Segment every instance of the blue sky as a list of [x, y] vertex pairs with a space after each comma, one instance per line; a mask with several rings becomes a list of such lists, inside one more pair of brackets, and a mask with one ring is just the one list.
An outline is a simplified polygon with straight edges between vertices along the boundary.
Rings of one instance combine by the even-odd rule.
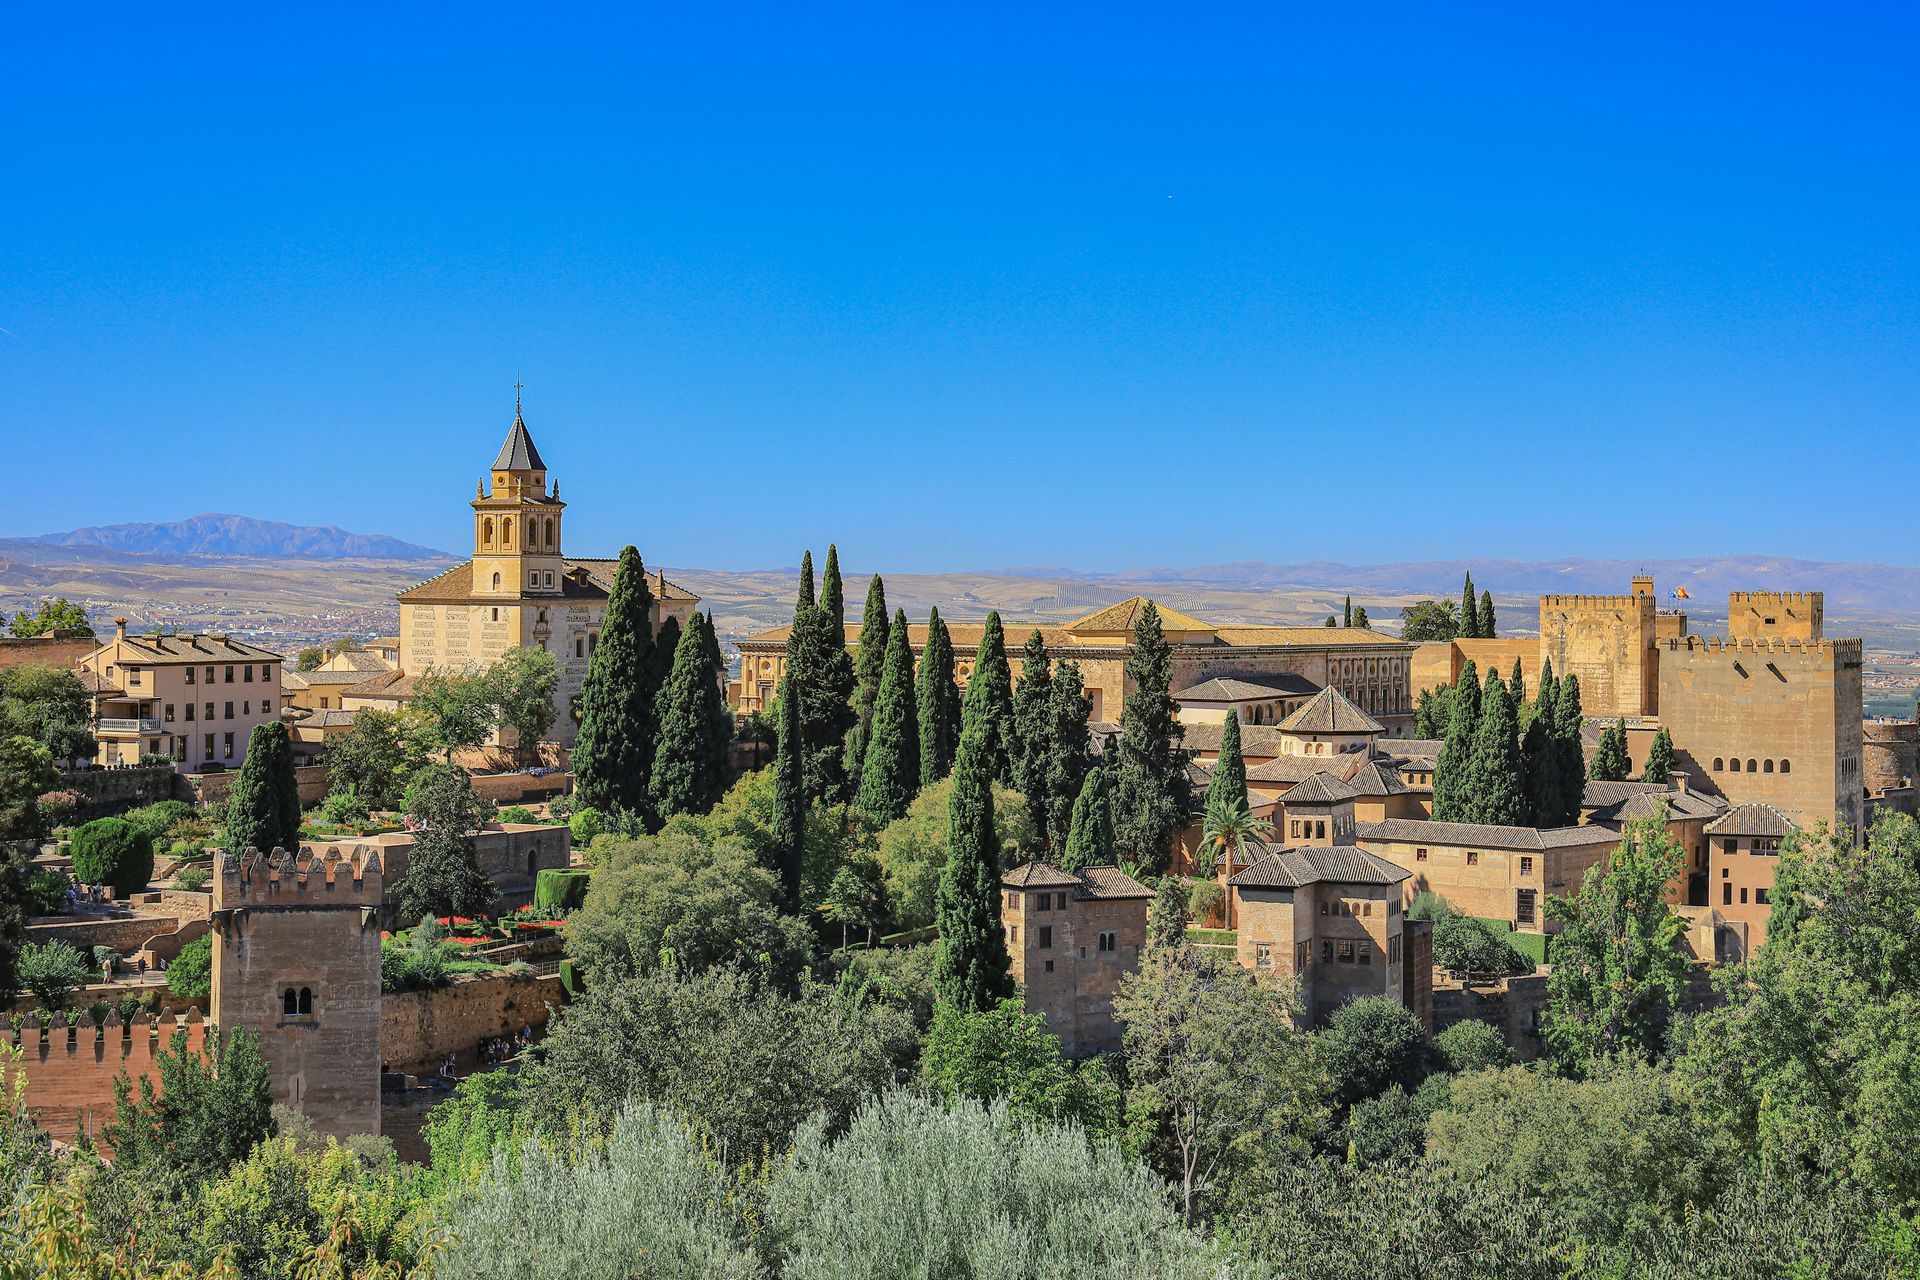
[[515, 375], [525, 376], [528, 420], [570, 503], [569, 550], [604, 554], [631, 540], [656, 564], [742, 568], [785, 564], [835, 538], [853, 565], [907, 571], [1052, 564], [1097, 569], [1218, 562], [1761, 553], [1912, 563], [1920, 299], [1915, 11], [1891, 6], [1012, 6], [551, 7], [466, 5], [438, 10], [29, 6], [11, 13], [0, 78], [0, 414], [12, 469], [0, 534], [224, 510], [462, 546], [468, 496], [510, 422]]

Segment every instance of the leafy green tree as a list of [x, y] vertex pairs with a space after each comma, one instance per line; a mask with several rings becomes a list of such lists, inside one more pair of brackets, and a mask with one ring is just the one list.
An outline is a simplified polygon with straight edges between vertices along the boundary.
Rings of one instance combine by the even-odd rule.
[[1159, 880], [1149, 909], [1144, 952], [1157, 952], [1181, 949], [1187, 945], [1186, 932], [1191, 922], [1189, 886], [1182, 878], [1167, 875]]
[[1437, 822], [1465, 821], [1471, 801], [1467, 788], [1471, 777], [1473, 750], [1480, 712], [1481, 688], [1476, 664], [1470, 658], [1464, 664], [1448, 700], [1448, 723], [1434, 773], [1432, 818]]
[[1492, 639], [1497, 637], [1497, 632], [1494, 605], [1490, 592], [1483, 590], [1480, 595], [1476, 626], [1476, 631], [1478, 638]]
[[1632, 769], [1628, 752], [1624, 721], [1618, 720], [1604, 731], [1587, 770], [1587, 780], [1599, 782], [1625, 781]]
[[207, 997], [211, 991], [211, 968], [212, 936], [210, 932], [185, 945], [167, 966], [166, 977], [168, 990], [173, 995], [186, 998]]
[[1649, 748], [1647, 762], [1642, 774], [1642, 781], [1667, 785], [1670, 781], [1670, 776], [1677, 768], [1674, 748], [1670, 732], [1663, 726], [1657, 732]]
[[1439, 685], [1421, 692], [1417, 700], [1413, 737], [1425, 740], [1444, 740], [1450, 720], [1454, 687], [1450, 685]]
[[1078, 1069], [1062, 1056], [1060, 1039], [1047, 1031], [1045, 1015], [1027, 1012], [1019, 999], [1005, 999], [989, 1010], [969, 1011], [944, 1003], [938, 1006], [923, 1049], [920, 1066], [922, 1077], [939, 1095], [951, 1101], [964, 1098], [987, 1104], [1003, 1098], [1012, 1113], [1030, 1120], [1070, 1121], [1095, 1134], [1112, 1134], [1122, 1112], [1119, 1085], [1098, 1063]]
[[[776, 768], [768, 767], [743, 776], [707, 815], [694, 819], [683, 817], [677, 821], [696, 825], [712, 843], [734, 841], [751, 850], [758, 864], [780, 876], [782, 864], [781, 844], [776, 840], [780, 791]], [[803, 797], [792, 816], [800, 836], [798, 903], [814, 905], [824, 900], [838, 869], [858, 859], [862, 851], [855, 846], [861, 829], [848, 823], [842, 811], [819, 804], [807, 805]]]
[[97, 970], [79, 950], [63, 940], [56, 939], [48, 942], [27, 945], [19, 954], [16, 979], [19, 987], [31, 993], [40, 1007], [55, 1011], [63, 1010], [71, 993], [81, 989], [96, 978]]
[[1396, 1084], [1410, 1091], [1417, 1087], [1424, 1075], [1427, 1034], [1417, 1018], [1396, 997], [1364, 996], [1347, 1001], [1332, 1013], [1325, 1028], [1315, 1035], [1315, 1046], [1332, 1081], [1332, 1101], [1339, 1107], [1377, 1096]]
[[191, 1188], [218, 1177], [274, 1133], [270, 1072], [254, 1033], [240, 1029], [225, 1034], [209, 1027], [201, 1051], [189, 1050], [186, 1030], [177, 1031], [158, 1057], [159, 1088], [151, 1076], [142, 1076], [135, 1085], [124, 1071], [115, 1080], [115, 1111], [102, 1136], [114, 1149], [116, 1163], [131, 1169], [178, 1176]]
[[327, 652], [321, 646], [308, 646], [300, 649], [297, 654], [294, 669], [299, 672], [310, 672], [318, 669], [327, 659]]
[[96, 749], [91, 730], [91, 698], [75, 672], [43, 666], [26, 665], [0, 671], [0, 737], [20, 735], [33, 739], [48, 750], [54, 760], [67, 762], [90, 758]]
[[93, 630], [83, 607], [73, 603], [63, 596], [52, 599], [43, 599], [38, 610], [31, 614], [23, 610], [14, 615], [11, 625], [12, 635], [22, 638], [50, 635], [59, 632], [74, 632], [92, 635]]
[[1683, 864], [1683, 850], [1666, 832], [1664, 807], [1660, 814], [1627, 824], [1618, 845], [1604, 863], [1589, 868], [1574, 898], [1548, 897], [1545, 916], [1562, 927], [1553, 942], [1544, 1035], [1558, 1063], [1569, 1072], [1583, 1072], [1598, 1060], [1622, 1054], [1650, 1058], [1662, 1050], [1668, 1023], [1691, 966], [1685, 943], [1686, 925], [1668, 903], [1667, 887]]
[[1049, 768], [1054, 716], [1051, 662], [1042, 633], [1036, 628], [1024, 644], [1022, 671], [1014, 693], [1011, 720], [1011, 784], [1025, 798], [1031, 827], [1044, 840], [1050, 812]]
[[853, 697], [854, 719], [847, 741], [846, 769], [849, 779], [863, 779], [866, 746], [870, 736], [872, 716], [884, 670], [890, 628], [883, 579], [876, 573], [870, 580], [854, 664], [855, 680]]
[[977, 650], [975, 663], [965, 691], [962, 707], [962, 730], [977, 723], [983, 731], [983, 747], [993, 780], [1003, 786], [1014, 786], [1013, 763], [1016, 746], [1010, 665], [1007, 656], [1001, 619], [996, 611], [988, 614]]
[[1004, 1102], [986, 1108], [965, 1098], [951, 1104], [896, 1090], [863, 1108], [842, 1135], [823, 1117], [807, 1124], [796, 1137], [794, 1155], [774, 1173], [767, 1188], [769, 1235], [782, 1243], [779, 1275], [810, 1280], [852, 1276], [1046, 1276], [1069, 1280], [1151, 1276], [1159, 1280], [1210, 1280], [1224, 1271], [1224, 1259], [1199, 1236], [1181, 1228], [1153, 1174], [1111, 1144], [1091, 1141], [1077, 1126], [1025, 1121]]
[[1522, 738], [1521, 755], [1526, 787], [1528, 814], [1527, 825], [1545, 828], [1568, 825], [1560, 819], [1566, 814], [1560, 784], [1559, 757], [1558, 684], [1554, 676], [1551, 660], [1547, 658], [1543, 665], [1533, 713], [1529, 719]]
[[1512, 1064], [1512, 1052], [1501, 1032], [1490, 1023], [1475, 1019], [1464, 1019], [1433, 1035], [1432, 1048], [1439, 1069], [1453, 1073], [1464, 1073], [1505, 1068]]
[[294, 850], [298, 848], [301, 813], [290, 738], [284, 723], [257, 724], [250, 735], [245, 758], [224, 808], [225, 847], [236, 854], [251, 848], [266, 852], [276, 849]]
[[411, 919], [426, 916], [478, 916], [491, 909], [499, 894], [494, 884], [476, 865], [471, 836], [485, 822], [491, 807], [474, 793], [469, 776], [449, 764], [424, 769], [407, 789], [405, 804], [414, 841], [397, 892], [402, 913]]
[[1059, 862], [1062, 870], [1077, 871], [1087, 866], [1117, 864], [1118, 855], [1108, 770], [1103, 766], [1095, 766], [1088, 771], [1073, 807], [1069, 836]]
[[841, 952], [846, 953], [850, 945], [850, 931], [857, 926], [867, 928], [871, 942], [872, 927], [879, 918], [880, 891], [877, 876], [877, 865], [869, 863], [860, 868], [850, 865], [841, 867], [835, 874], [821, 911], [829, 923], [839, 925], [842, 930]]
[[992, 708], [987, 702], [970, 703], [955, 768], [950, 802], [947, 860], [936, 898], [936, 923], [940, 932], [936, 980], [942, 1001], [964, 1010], [986, 1010], [1014, 992], [1009, 953], [1000, 921], [1000, 846], [992, 794]]
[[713, 841], [690, 824], [672, 823], [658, 835], [599, 845], [584, 904], [567, 920], [567, 953], [581, 962], [594, 982], [611, 982], [669, 964], [681, 973], [695, 973], [718, 965], [739, 964], [762, 967], [771, 980], [791, 986], [812, 955], [811, 934], [803, 921], [779, 912], [781, 885], [745, 845], [733, 840]]
[[1422, 600], [1401, 610], [1401, 638], [1413, 643], [1453, 640], [1460, 633], [1460, 622], [1457, 607], [1452, 600]]
[[536, 759], [538, 745], [545, 737], [555, 718], [555, 697], [559, 683], [559, 669], [554, 655], [543, 647], [518, 646], [508, 650], [486, 673], [491, 690], [495, 723], [514, 732], [516, 752], [523, 761]]
[[494, 683], [485, 672], [430, 669], [416, 681], [408, 705], [423, 717], [429, 739], [449, 764], [457, 751], [476, 749], [485, 743], [499, 723]]
[[1078, 663], [1062, 659], [1052, 671], [1046, 751], [1045, 783], [1048, 800], [1045, 832], [1036, 832], [1056, 858], [1064, 852], [1071, 834], [1074, 809], [1092, 765], [1089, 719], [1092, 700], [1087, 696]]
[[576, 776], [576, 794], [579, 804], [606, 812], [645, 815], [649, 803], [651, 765], [657, 747], [655, 710], [648, 696], [645, 673], [653, 643], [653, 599], [641, 558], [634, 546], [622, 550], [596, 649], [592, 654], [580, 697], [580, 725], [570, 759]]
[[335, 1259], [345, 1274], [368, 1275], [401, 1267], [414, 1260], [413, 1222], [408, 1212], [415, 1200], [411, 1179], [394, 1160], [377, 1162], [361, 1155], [365, 1148], [315, 1136], [308, 1130], [304, 1136], [285, 1134], [258, 1143], [246, 1158], [209, 1183], [197, 1200], [190, 1247], [201, 1259], [225, 1255], [243, 1276], [300, 1276], [319, 1270], [323, 1259]]
[[370, 809], [393, 810], [401, 806], [408, 781], [428, 763], [427, 727], [420, 714], [404, 709], [391, 712], [364, 708], [355, 713], [353, 726], [327, 751], [330, 787], [335, 794], [353, 790]]
[[[910, 804], [904, 816], [882, 829], [876, 837], [876, 854], [884, 882], [889, 913], [897, 929], [918, 929], [935, 922], [937, 894], [948, 863], [948, 840], [954, 780], [950, 778], [926, 788]], [[992, 791], [995, 827], [1001, 843], [999, 865], [1012, 865], [1019, 860], [1021, 849], [1031, 841], [1025, 809], [1017, 793], [996, 787]]]
[[927, 639], [919, 666], [917, 678], [917, 719], [920, 735], [921, 786], [926, 787], [947, 777], [951, 772], [960, 732], [962, 697], [955, 679], [954, 654], [948, 629], [936, 606], [930, 613]]
[[1447, 971], [1461, 974], [1469, 984], [1478, 976], [1489, 977], [1530, 971], [1532, 967], [1508, 940], [1486, 921], [1446, 911], [1435, 921], [1432, 943], [1434, 963]]
[[1371, 624], [1365, 606], [1358, 606], [1354, 608], [1351, 623], [1353, 627], [1363, 630], [1371, 630]]
[[1469, 571], [1465, 577], [1459, 609], [1460, 628], [1459, 633], [1460, 638], [1482, 638], [1479, 628], [1480, 619], [1477, 599], [1471, 573]]
[[37, 797], [54, 789], [58, 782], [51, 753], [46, 747], [25, 735], [0, 736], [0, 840], [32, 840], [41, 836], [45, 825]]
[[119, 898], [144, 890], [151, 880], [154, 866], [153, 840], [145, 831], [122, 818], [108, 817], [91, 821], [76, 829], [71, 842], [73, 873], [82, 884], [110, 886]]
[[1467, 768], [1467, 787], [1456, 799], [1467, 821], [1510, 826], [1523, 824], [1533, 816], [1528, 801], [1514, 705], [1497, 671], [1488, 674]]
[[775, 793], [772, 829], [772, 852], [782, 888], [782, 902], [790, 912], [799, 910], [806, 849], [806, 827], [808, 804], [805, 773], [807, 752], [799, 709], [801, 699], [790, 674], [782, 679], [779, 741], [774, 765]]
[[709, 619], [696, 614], [677, 642], [672, 670], [660, 697], [658, 746], [650, 775], [651, 809], [662, 820], [681, 814], [707, 813], [727, 788], [732, 722], [720, 687], [716, 662], [717, 644]]
[[1239, 965], [1197, 961], [1185, 949], [1144, 954], [1139, 969], [1123, 977], [1113, 1007], [1121, 1023], [1133, 1113], [1152, 1118], [1164, 1141], [1159, 1162], [1176, 1186], [1183, 1217], [1193, 1222], [1239, 1173], [1271, 1162], [1294, 1163], [1324, 1122], [1324, 1084], [1309, 1037], [1295, 1026], [1300, 1006], [1289, 989], [1259, 982]]
[[913, 663], [905, 614], [901, 611], [890, 630], [879, 694], [872, 718], [872, 731], [867, 750], [858, 799], [861, 807], [881, 822], [891, 822], [904, 815], [920, 787], [919, 732], [916, 715]]
[[1169, 859], [1173, 834], [1188, 813], [1187, 754], [1180, 744], [1184, 731], [1177, 718], [1177, 705], [1171, 697], [1171, 657], [1156, 606], [1149, 600], [1140, 610], [1134, 624], [1124, 677], [1131, 691], [1125, 699], [1116, 773], [1112, 781], [1116, 843], [1124, 854], [1156, 872], [1164, 869]]

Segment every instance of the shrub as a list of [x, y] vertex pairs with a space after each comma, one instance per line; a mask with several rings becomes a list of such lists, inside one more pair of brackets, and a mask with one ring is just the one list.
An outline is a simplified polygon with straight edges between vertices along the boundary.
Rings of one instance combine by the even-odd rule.
[[401, 937], [384, 941], [382, 945], [382, 990], [389, 993], [428, 989], [445, 985], [452, 971], [447, 952], [456, 949], [447, 939], [447, 930], [431, 917], [426, 917], [414, 928]]
[[1424, 890], [1417, 892], [1405, 913], [1405, 919], [1438, 922], [1455, 914], [1451, 904], [1441, 895], [1429, 890]]
[[1530, 971], [1533, 966], [1513, 948], [1509, 942], [1484, 921], [1468, 916], [1446, 915], [1436, 922], [1433, 935], [1433, 957], [1436, 964], [1450, 971], [1465, 974], [1470, 979], [1476, 974], [1487, 976]]
[[131, 810], [123, 815], [123, 819], [144, 833], [152, 841], [157, 841], [169, 832], [176, 823], [196, 817], [196, 809], [192, 804], [178, 800], [167, 800]]
[[570, 912], [583, 904], [588, 889], [589, 873], [586, 869], [544, 869], [537, 874], [533, 903], [536, 913], [551, 914]]
[[1501, 1033], [1488, 1022], [1470, 1019], [1449, 1027], [1435, 1035], [1432, 1043], [1435, 1056], [1442, 1069], [1457, 1073], [1503, 1068], [1511, 1064], [1511, 1053]]
[[517, 823], [526, 824], [539, 823], [544, 821], [523, 805], [514, 805], [500, 809], [497, 815], [497, 820], [502, 823]]
[[119, 897], [144, 889], [152, 878], [154, 861], [151, 838], [145, 831], [124, 819], [109, 817], [89, 822], [76, 830], [72, 842], [72, 859], [75, 876], [84, 883], [110, 886]]
[[199, 864], [183, 866], [176, 874], [174, 882], [177, 889], [192, 892], [204, 890], [211, 878], [211, 872], [207, 866]]
[[32, 993], [44, 1008], [57, 1011], [64, 1008], [68, 995], [91, 980], [93, 975], [84, 956], [69, 943], [54, 941], [43, 944], [30, 944], [22, 951], [18, 966], [18, 979], [22, 988]]
[[608, 825], [600, 811], [591, 807], [582, 807], [572, 813], [568, 821], [572, 843], [578, 846], [590, 845], [595, 838], [608, 830]]
[[210, 933], [185, 945], [167, 968], [168, 990], [177, 997], [196, 998], [210, 996], [212, 937]]
[[83, 798], [79, 792], [71, 789], [61, 789], [41, 794], [37, 801], [42, 818], [49, 827], [57, 827], [67, 824], [80, 807]]
[[363, 821], [369, 817], [369, 808], [362, 798], [356, 786], [350, 784], [346, 788], [332, 792], [320, 803], [319, 810], [326, 822], [336, 825], [343, 825]]
[[68, 880], [59, 872], [46, 867], [31, 872], [26, 881], [26, 892], [29, 914], [36, 916], [48, 916], [57, 915], [65, 909], [67, 902]]
[[1226, 901], [1225, 890], [1217, 880], [1201, 880], [1193, 883], [1189, 891], [1189, 909], [1192, 916], [1209, 927], [1219, 927], [1223, 921]]

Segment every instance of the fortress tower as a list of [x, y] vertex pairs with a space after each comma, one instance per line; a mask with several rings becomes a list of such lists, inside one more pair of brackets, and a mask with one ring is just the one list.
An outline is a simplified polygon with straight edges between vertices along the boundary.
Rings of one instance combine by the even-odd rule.
[[1659, 680], [1655, 650], [1656, 604], [1651, 576], [1637, 576], [1630, 595], [1548, 595], [1540, 597], [1540, 652], [1558, 676], [1578, 676], [1583, 710], [1588, 716], [1650, 716], [1658, 712]]
[[1792, 592], [1748, 591], [1729, 593], [1728, 636], [1735, 639], [1757, 639], [1769, 637], [1786, 639], [1819, 640], [1823, 633], [1823, 592]]
[[271, 1071], [274, 1099], [306, 1115], [320, 1131], [338, 1136], [380, 1132], [381, 1019], [380, 913], [384, 868], [378, 850], [363, 846], [347, 850], [218, 853], [213, 884], [212, 1021], [225, 1030], [244, 1029], [256, 1033]]

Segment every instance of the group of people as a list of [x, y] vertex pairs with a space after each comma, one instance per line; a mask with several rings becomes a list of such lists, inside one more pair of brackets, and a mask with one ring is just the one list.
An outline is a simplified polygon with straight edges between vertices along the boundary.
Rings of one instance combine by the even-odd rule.
[[[489, 1067], [500, 1065], [513, 1059], [523, 1050], [530, 1046], [533, 1040], [533, 1032], [531, 1026], [523, 1026], [521, 1030], [508, 1036], [496, 1036], [485, 1040], [479, 1048], [480, 1056]], [[437, 1074], [442, 1079], [451, 1081], [459, 1078], [457, 1054], [449, 1053], [443, 1059]]]

